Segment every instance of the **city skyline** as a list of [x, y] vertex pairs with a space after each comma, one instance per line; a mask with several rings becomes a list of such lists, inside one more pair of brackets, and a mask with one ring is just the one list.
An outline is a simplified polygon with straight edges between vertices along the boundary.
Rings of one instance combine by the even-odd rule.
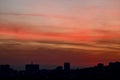
[[119, 75], [120, 71], [120, 62], [116, 61], [118, 62], [110, 62], [109, 65], [105, 66], [103, 65], [105, 64], [99, 63], [95, 66], [90, 67], [81, 69], [80, 68], [72, 69], [71, 67], [71, 63], [67, 62], [65, 62], [63, 66], [57, 66], [56, 68], [52, 69], [40, 69], [40, 68], [39, 64], [32, 64], [34, 63], [29, 64], [25, 64], [24, 69], [25, 70], [17, 70], [12, 68], [9, 64], [5, 65], [0, 65], [0, 79], [2, 80], [11, 79], [20, 80], [24, 79], [35, 80], [49, 80], [53, 79], [52, 80], [60, 79], [64, 80], [62, 79], [69, 80], [97, 80], [95, 79], [100, 80], [114, 80], [115, 78], [120, 79]]

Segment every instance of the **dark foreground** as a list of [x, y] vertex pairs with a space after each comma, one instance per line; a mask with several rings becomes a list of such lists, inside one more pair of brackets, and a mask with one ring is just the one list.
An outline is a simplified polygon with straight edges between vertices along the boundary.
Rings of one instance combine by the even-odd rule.
[[11, 69], [9, 65], [0, 65], [0, 80], [120, 80], [120, 62], [114, 62], [116, 63], [111, 63], [107, 66], [105, 66], [102, 64], [97, 64], [99, 65], [94, 67], [82, 69], [77, 69], [71, 70], [70, 67], [70, 63], [65, 63], [64, 65], [64, 69], [63, 70], [62, 66], [58, 66], [56, 69], [52, 70], [39, 70], [39, 65], [35, 64], [29, 64], [25, 66], [25, 70], [23, 71], [18, 71]]

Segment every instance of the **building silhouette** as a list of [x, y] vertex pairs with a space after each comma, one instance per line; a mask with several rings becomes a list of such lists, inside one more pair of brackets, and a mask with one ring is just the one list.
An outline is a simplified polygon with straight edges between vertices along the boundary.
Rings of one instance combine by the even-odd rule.
[[3, 72], [10, 71], [11, 70], [10, 65], [6, 64], [7, 65], [0, 65], [0, 71]]
[[63, 66], [57, 66], [56, 69], [58, 71], [62, 71], [63, 70]]
[[39, 71], [40, 69], [39, 68], [39, 64], [26, 64], [25, 67], [25, 71], [32, 72]]
[[69, 62], [65, 62], [64, 65], [64, 71], [70, 71], [70, 63]]

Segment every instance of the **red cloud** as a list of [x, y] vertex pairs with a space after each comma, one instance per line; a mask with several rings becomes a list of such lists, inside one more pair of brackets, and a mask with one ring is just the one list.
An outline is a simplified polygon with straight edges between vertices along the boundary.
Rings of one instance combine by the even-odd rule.
[[57, 33], [43, 32], [28, 31], [23, 30], [25, 31], [21, 31], [17, 32], [13, 30], [4, 30], [0, 29], [0, 34], [6, 36], [7, 37], [12, 36], [12, 39], [14, 36], [14, 39], [20, 39], [27, 40], [25, 39], [32, 40], [45, 40], [43, 39], [47, 40], [62, 41], [78, 41], [76, 42], [83, 41], [89, 41], [103, 39], [113, 39], [111, 38], [115, 39], [113, 38], [119, 38], [120, 36], [120, 34], [115, 34], [111, 33], [107, 34], [101, 34], [97, 35], [90, 33], [92, 34], [86, 33], [88, 34], [84, 33], [86, 34], [78, 33]]

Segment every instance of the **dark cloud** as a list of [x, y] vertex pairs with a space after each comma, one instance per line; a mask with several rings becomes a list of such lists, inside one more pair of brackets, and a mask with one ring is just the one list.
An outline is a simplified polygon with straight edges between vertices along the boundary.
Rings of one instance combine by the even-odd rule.
[[[32, 61], [36, 63], [38, 63], [42, 65], [58, 65], [63, 64], [63, 62], [69, 61], [71, 62], [73, 66], [79, 66], [83, 67], [96, 65], [97, 63], [101, 62], [106, 64], [107, 63], [111, 61], [115, 61], [119, 60], [119, 56], [120, 56], [119, 52], [120, 52], [119, 50], [114, 51], [106, 50], [91, 50], [87, 49], [87, 50], [82, 49], [68, 48], [63, 48], [58, 46], [61, 44], [62, 46], [62, 43], [59, 43], [55, 42], [54, 44], [52, 41], [52, 45], [55, 45], [56, 47], [46, 45], [46, 44], [50, 44], [50, 42], [44, 43], [44, 45], [41, 44], [44, 42], [37, 42], [37, 45], [36, 42], [27, 41], [9, 40], [1, 40], [0, 43], [0, 63], [8, 63], [16, 65], [19, 65], [31, 62]], [[70, 44], [63, 43], [70, 46], [74, 44]], [[84, 46], [86, 45], [82, 45], [80, 46]]]

